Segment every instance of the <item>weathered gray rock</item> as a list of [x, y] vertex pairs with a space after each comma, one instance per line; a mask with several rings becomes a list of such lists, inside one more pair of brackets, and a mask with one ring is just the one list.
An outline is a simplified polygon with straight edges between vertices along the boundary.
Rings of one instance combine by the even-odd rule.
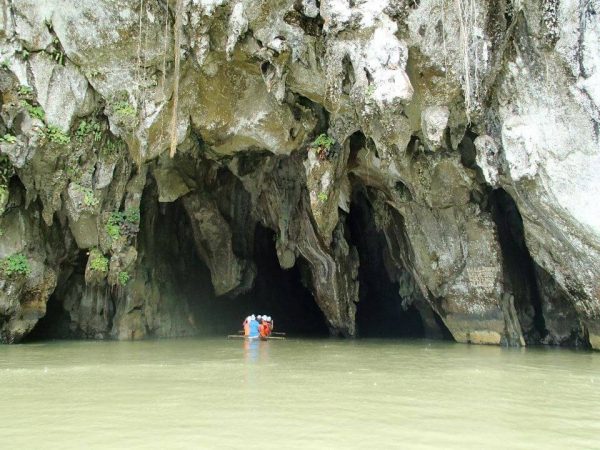
[[67, 61], [64, 66], [59, 64], [47, 54], [41, 52], [33, 55], [29, 58], [29, 64], [32, 74], [32, 84], [36, 91], [38, 101], [45, 111], [47, 123], [58, 127], [63, 130], [69, 130], [75, 118], [89, 115], [94, 109], [94, 94], [89, 88], [87, 80], [71, 62]]
[[31, 331], [39, 319], [45, 315], [48, 299], [56, 287], [57, 273], [52, 262], [55, 256], [52, 252], [53, 240], [42, 232], [40, 213], [31, 213], [21, 208], [15, 208], [20, 202], [18, 193], [12, 191], [8, 210], [0, 219], [2, 234], [0, 242], [0, 295], [0, 339], [4, 342], [18, 342]]
[[209, 198], [198, 195], [191, 195], [184, 198], [183, 203], [189, 215], [194, 233], [194, 239], [198, 252], [211, 271], [212, 283], [217, 296], [222, 295], [238, 287], [243, 278], [244, 262], [239, 260], [233, 252], [231, 232], [227, 223], [221, 215], [216, 206]]
[[159, 202], [172, 202], [185, 195], [190, 192], [190, 188], [177, 170], [162, 169], [158, 169], [153, 172], [153, 174], [157, 182], [159, 193]]

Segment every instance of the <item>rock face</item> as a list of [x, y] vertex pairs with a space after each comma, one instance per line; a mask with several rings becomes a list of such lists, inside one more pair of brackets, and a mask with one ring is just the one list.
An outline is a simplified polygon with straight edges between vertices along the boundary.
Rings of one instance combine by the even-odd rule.
[[[299, 273], [332, 335], [357, 336], [382, 297], [400, 329], [407, 317], [416, 317], [423, 336], [449, 335], [458, 342], [515, 345], [539, 344], [600, 346], [600, 155], [600, 2], [445, 0], [354, 1], [336, 0], [184, 1], [181, 11], [163, 1], [86, 0], [81, 2], [10, 0], [3, 2], [0, 32], [0, 340], [13, 343], [29, 335], [132, 339], [211, 332], [216, 315], [234, 314], [236, 299], [252, 297], [258, 274], [266, 269], [254, 242], [257, 228], [271, 229], [279, 267]], [[181, 56], [180, 71], [174, 72], [175, 51]], [[168, 156], [171, 141], [178, 143], [174, 158]], [[177, 103], [172, 85], [179, 81]], [[177, 33], [182, 46], [173, 49]], [[183, 27], [174, 30], [177, 15]]]

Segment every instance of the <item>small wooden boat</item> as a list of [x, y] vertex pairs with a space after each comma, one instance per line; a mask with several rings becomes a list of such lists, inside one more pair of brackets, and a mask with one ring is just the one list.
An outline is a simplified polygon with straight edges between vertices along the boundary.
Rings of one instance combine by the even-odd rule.
[[[277, 336], [286, 336], [286, 334], [287, 333], [283, 332], [272, 331], [271, 334]], [[244, 335], [244, 331], [242, 330], [238, 330], [238, 334], [240, 335]]]
[[227, 338], [230, 339], [238, 339], [257, 340], [261, 340], [265, 341], [272, 340], [285, 340], [286, 338], [282, 336], [274, 336], [264, 337], [258, 336], [252, 337], [238, 334], [236, 335], [228, 335]]

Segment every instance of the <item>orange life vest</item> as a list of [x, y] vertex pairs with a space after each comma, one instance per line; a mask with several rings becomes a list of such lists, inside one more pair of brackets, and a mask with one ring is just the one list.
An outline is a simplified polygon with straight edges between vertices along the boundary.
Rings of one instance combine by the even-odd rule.
[[263, 337], [268, 337], [270, 333], [270, 331], [268, 325], [265, 323], [264, 323], [259, 326], [259, 332], [262, 338]]

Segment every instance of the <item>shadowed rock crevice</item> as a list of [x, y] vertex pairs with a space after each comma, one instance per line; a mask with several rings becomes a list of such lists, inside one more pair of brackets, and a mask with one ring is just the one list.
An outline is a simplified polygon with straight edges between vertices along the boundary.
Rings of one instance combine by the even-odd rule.
[[[122, 330], [138, 330], [137, 318], [131, 316], [139, 316], [150, 335], [166, 336], [209, 334], [218, 331], [218, 322], [210, 320], [210, 311], [216, 300], [209, 270], [206, 263], [199, 257], [194, 241], [193, 229], [182, 199], [169, 203], [158, 203], [156, 193], [156, 185], [151, 180], [145, 189], [142, 207], [143, 219], [140, 228], [140, 248], [138, 269], [127, 289], [129, 299], [121, 326]], [[141, 311], [132, 311], [136, 305], [142, 306]]]
[[355, 195], [347, 220], [351, 243], [357, 246], [360, 261], [359, 270], [359, 300], [356, 317], [357, 327], [357, 336], [362, 337], [424, 337], [423, 323], [417, 309], [405, 299], [400, 296], [400, 287], [398, 283], [391, 280], [385, 264], [386, 245], [385, 239], [376, 228], [372, 218], [372, 214], [365, 199]]
[[[24, 341], [36, 341], [50, 339], [78, 338], [85, 337], [78, 333], [76, 324], [71, 320], [71, 316], [63, 304], [63, 300], [70, 290], [81, 290], [85, 285], [84, 277], [87, 258], [86, 252], [79, 252], [76, 258], [63, 267], [59, 276], [56, 289], [50, 297], [46, 306], [46, 312], [45, 316], [41, 318]], [[112, 309], [111, 318], [114, 313], [114, 305], [111, 305]]]
[[[349, 242], [357, 248], [360, 262], [359, 271], [360, 300], [357, 306], [357, 333], [359, 337], [426, 337], [451, 339], [451, 336], [441, 320], [424, 299], [408, 269], [403, 266], [397, 257], [407, 251], [397, 247], [402, 244], [389, 230], [403, 225], [399, 223], [390, 224], [382, 229], [376, 222], [376, 217], [381, 217], [382, 211], [375, 211], [368, 199], [368, 194], [362, 186], [358, 186], [353, 194], [350, 212], [346, 219]], [[389, 219], [394, 222], [400, 218], [390, 214]]]
[[502, 254], [505, 285], [505, 295], [512, 296], [523, 336], [527, 344], [539, 343], [547, 334], [540, 295], [536, 278], [535, 266], [528, 249], [525, 240], [522, 218], [514, 201], [510, 195], [502, 189], [497, 189], [490, 194], [490, 202], [493, 218], [496, 225]]
[[546, 329], [548, 333], [542, 341], [545, 344], [571, 346], [585, 348], [590, 348], [589, 336], [588, 331], [583, 323], [579, 319], [575, 308], [570, 300], [568, 295], [560, 286], [546, 271], [535, 263], [536, 280], [541, 300], [542, 311], [544, 316]]
[[497, 227], [498, 237], [502, 252], [504, 279], [504, 299], [513, 303], [522, 335], [528, 345], [539, 344], [561, 345], [588, 348], [590, 345], [586, 328], [579, 318], [567, 292], [542, 268], [533, 261], [527, 246], [522, 217], [512, 197], [502, 189], [493, 190], [488, 199], [493, 217]]

